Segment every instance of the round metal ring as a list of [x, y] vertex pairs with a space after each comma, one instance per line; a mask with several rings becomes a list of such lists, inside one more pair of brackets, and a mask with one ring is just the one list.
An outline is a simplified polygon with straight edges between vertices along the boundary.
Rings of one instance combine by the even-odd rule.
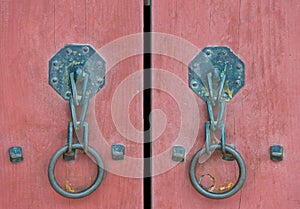
[[[64, 189], [59, 186], [55, 178], [54, 171], [56, 163], [59, 157], [68, 150], [68, 146], [66, 145], [58, 150], [53, 156], [48, 167], [48, 175], [49, 181], [54, 190], [61, 195], [68, 198], [81, 198], [86, 196], [90, 194], [96, 190], [101, 183], [103, 178], [104, 172], [103, 160], [95, 149], [89, 146], [88, 147], [87, 152], [91, 154], [94, 158], [98, 166], [98, 171], [97, 176], [95, 180], [91, 186], [84, 190], [79, 192], [75, 192], [73, 193], [65, 191]], [[72, 144], [72, 149], [79, 149], [83, 150], [84, 148], [82, 144]]]
[[[231, 147], [227, 145], [225, 145], [225, 151], [231, 154], [237, 162], [238, 163], [239, 171], [239, 176], [237, 181], [235, 185], [229, 190], [225, 192], [221, 193], [215, 193], [208, 191], [201, 186], [198, 182], [196, 176], [196, 167], [199, 157], [206, 153], [206, 148], [204, 148], [198, 151], [194, 156], [190, 164], [190, 166], [189, 173], [191, 182], [194, 188], [200, 193], [205, 196], [209, 198], [216, 199], [222, 199], [227, 198], [233, 195], [240, 190], [244, 183], [246, 178], [246, 169], [244, 161], [240, 154], [234, 149]], [[210, 150], [212, 150], [217, 149], [221, 151], [222, 147], [220, 144], [210, 145]]]

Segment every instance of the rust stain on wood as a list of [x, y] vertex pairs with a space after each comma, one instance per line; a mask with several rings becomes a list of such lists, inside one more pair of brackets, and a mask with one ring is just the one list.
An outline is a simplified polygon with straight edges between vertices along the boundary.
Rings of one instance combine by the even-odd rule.
[[74, 193], [75, 191], [76, 190], [71, 187], [71, 183], [67, 180], [66, 179], [65, 190], [68, 192]]

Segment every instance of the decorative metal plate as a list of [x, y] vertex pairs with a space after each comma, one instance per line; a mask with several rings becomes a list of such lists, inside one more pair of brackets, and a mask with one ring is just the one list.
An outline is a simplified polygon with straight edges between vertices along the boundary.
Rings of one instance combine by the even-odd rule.
[[[205, 47], [189, 64], [189, 85], [191, 89], [205, 101], [208, 99], [217, 100], [218, 95], [221, 93], [221, 96], [225, 98], [227, 102], [231, 100], [236, 94], [245, 84], [245, 78], [244, 63], [238, 56], [233, 53], [231, 49], [225, 46], [217, 46], [213, 47]], [[224, 85], [222, 89], [221, 82], [224, 75], [225, 76]], [[210, 75], [212, 83], [209, 84], [208, 74]]]
[[71, 87], [69, 74], [71, 73], [78, 74], [78, 72], [87, 73], [89, 76], [87, 87], [86, 97], [89, 98], [93, 97], [105, 84], [105, 60], [101, 56], [91, 45], [81, 44], [70, 44], [66, 45], [53, 56], [49, 62], [49, 83], [58, 93], [61, 96], [67, 101], [71, 95]]

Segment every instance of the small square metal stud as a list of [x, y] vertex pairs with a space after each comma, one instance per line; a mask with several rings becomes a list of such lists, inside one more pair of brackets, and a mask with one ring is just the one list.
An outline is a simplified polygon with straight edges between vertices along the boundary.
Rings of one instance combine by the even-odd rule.
[[121, 144], [113, 144], [111, 148], [112, 158], [114, 160], [123, 160], [124, 158], [125, 150], [125, 146]]
[[185, 159], [185, 148], [181, 146], [173, 146], [172, 153], [172, 160], [176, 162], [183, 162]]
[[23, 161], [23, 157], [22, 148], [19, 146], [14, 146], [9, 148], [10, 161], [13, 163], [15, 163]]
[[272, 145], [270, 148], [270, 159], [273, 161], [278, 162], [283, 160], [283, 146], [279, 145]]

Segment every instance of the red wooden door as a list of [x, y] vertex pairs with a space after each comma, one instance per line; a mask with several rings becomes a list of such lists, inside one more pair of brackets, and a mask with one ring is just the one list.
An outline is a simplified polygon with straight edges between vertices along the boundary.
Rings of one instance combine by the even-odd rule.
[[[0, 88], [0, 116], [2, 145], [0, 151], [1, 172], [0, 170], [1, 187], [0, 208], [12, 209], [55, 208], [90, 208], [143, 208], [141, 163], [130, 168], [130, 159], [142, 159], [142, 138], [134, 138], [125, 134], [130, 124], [138, 130], [142, 130], [142, 96], [134, 90], [142, 87], [142, 79], [136, 79], [134, 83], [124, 81], [130, 75], [142, 69], [142, 55], [127, 57], [117, 52], [124, 50], [126, 41], [117, 39], [126, 37], [131, 34], [142, 32], [142, 13], [143, 3], [138, 0], [131, 1], [105, 0], [98, 1], [92, 0], [45, 0], [41, 1], [27, 0], [5, 0], [0, 2], [0, 61], [1, 65]], [[103, 181], [98, 189], [89, 196], [82, 199], [68, 199], [61, 196], [52, 189], [48, 181], [47, 169], [50, 159], [56, 150], [66, 144], [67, 130], [67, 125], [70, 118], [68, 103], [59, 96], [48, 84], [48, 61], [54, 54], [66, 44], [73, 43], [92, 44], [106, 60], [107, 73], [106, 78], [106, 85], [91, 102], [88, 113], [87, 120], [89, 124], [90, 143], [102, 156], [106, 170]], [[79, 154], [77, 160], [69, 162], [59, 160], [55, 173], [60, 185], [68, 190], [77, 192], [90, 185], [96, 174], [96, 165], [85, 155]], [[111, 144], [121, 143], [125, 145], [126, 158], [122, 161], [112, 161], [111, 156]], [[23, 150], [24, 160], [19, 163], [12, 164], [9, 159], [8, 150], [11, 146], [21, 146]], [[133, 97], [129, 104], [124, 108], [128, 95], [121, 91], [134, 92]], [[121, 114], [131, 117], [112, 118]], [[122, 89], [117, 87], [122, 83]]]
[[[298, 68], [300, 47], [297, 37], [300, 32], [299, 24], [300, 2], [295, 0], [282, 1], [236, 0], [225, 1], [219, 0], [203, 1], [189, 0], [181, 1], [167, 0], [163, 1], [153, 0], [153, 31], [161, 33], [153, 36], [153, 66], [153, 86], [153, 118], [153, 176], [153, 204], [153, 208], [169, 209], [174, 208], [229, 208], [300, 208], [300, 198], [298, 191], [300, 184], [298, 159], [300, 146], [297, 139], [300, 133], [298, 126], [300, 121], [299, 96], [300, 86], [297, 79], [300, 75]], [[240, 191], [228, 199], [217, 200], [205, 198], [195, 190], [189, 180], [189, 165], [192, 157], [204, 144], [204, 124], [208, 117], [205, 103], [188, 88], [188, 69], [187, 65], [202, 48], [215, 45], [227, 45], [245, 62], [246, 84], [242, 90], [228, 103], [225, 118], [228, 144], [234, 144], [245, 160], [247, 171], [246, 182]], [[217, 182], [228, 183], [236, 172], [237, 166], [225, 163], [217, 153], [202, 165], [203, 172], [209, 173], [214, 176]], [[270, 160], [269, 147], [274, 144], [281, 144], [284, 148], [284, 159], [280, 162], [274, 162]], [[176, 163], [171, 160], [173, 145], [183, 145], [187, 152], [186, 160], [181, 163]]]
[[[297, 158], [299, 146], [296, 140], [300, 133], [297, 128], [300, 118], [298, 91], [300, 87], [296, 79], [298, 75], [297, 66], [299, 46], [295, 36], [300, 33], [298, 24], [300, 4], [296, 1], [161, 1], [153, 0], [153, 30], [160, 33], [153, 34], [153, 58], [153, 109], [152, 113], [153, 143], [153, 208], [300, 208], [298, 191], [299, 181]], [[0, 42], [1, 84], [0, 99], [1, 135], [2, 142], [0, 160], [2, 167], [0, 174], [2, 193], [0, 200], [1, 208], [142, 208], [142, 155], [142, 97], [139, 91], [142, 87], [142, 76], [141, 35], [127, 36], [142, 31], [142, 1], [80, 1], [29, 1], [5, 0], [0, 2]], [[91, 102], [87, 119], [90, 126], [90, 143], [103, 157], [106, 171], [103, 181], [98, 189], [88, 197], [70, 200], [60, 196], [50, 186], [47, 175], [49, 161], [54, 152], [66, 143], [67, 127], [70, 116], [68, 105], [48, 84], [48, 60], [67, 43], [91, 43], [107, 61], [106, 85]], [[188, 172], [191, 157], [204, 145], [204, 123], [207, 119], [206, 105], [188, 87], [188, 62], [206, 45], [227, 45], [244, 61], [246, 68], [246, 85], [227, 106], [226, 116], [227, 142], [235, 145], [246, 161], [247, 179], [243, 189], [229, 199], [221, 200], [208, 199], [197, 193], [190, 183]], [[70, 191], [77, 191], [89, 186], [96, 174], [96, 167], [87, 156], [81, 154], [72, 162], [59, 161], [56, 170], [57, 179], [62, 186]], [[216, 154], [204, 164], [207, 173], [214, 172], [214, 176], [220, 183], [234, 177], [236, 166], [223, 163]], [[125, 144], [127, 157], [122, 161], [112, 161], [110, 146], [117, 143]], [[284, 148], [284, 160], [276, 163], [269, 160], [269, 146], [280, 143]], [[17, 145], [23, 147], [24, 161], [14, 164], [9, 161], [8, 148]], [[172, 145], [183, 145], [188, 153], [184, 163], [172, 162]]]

